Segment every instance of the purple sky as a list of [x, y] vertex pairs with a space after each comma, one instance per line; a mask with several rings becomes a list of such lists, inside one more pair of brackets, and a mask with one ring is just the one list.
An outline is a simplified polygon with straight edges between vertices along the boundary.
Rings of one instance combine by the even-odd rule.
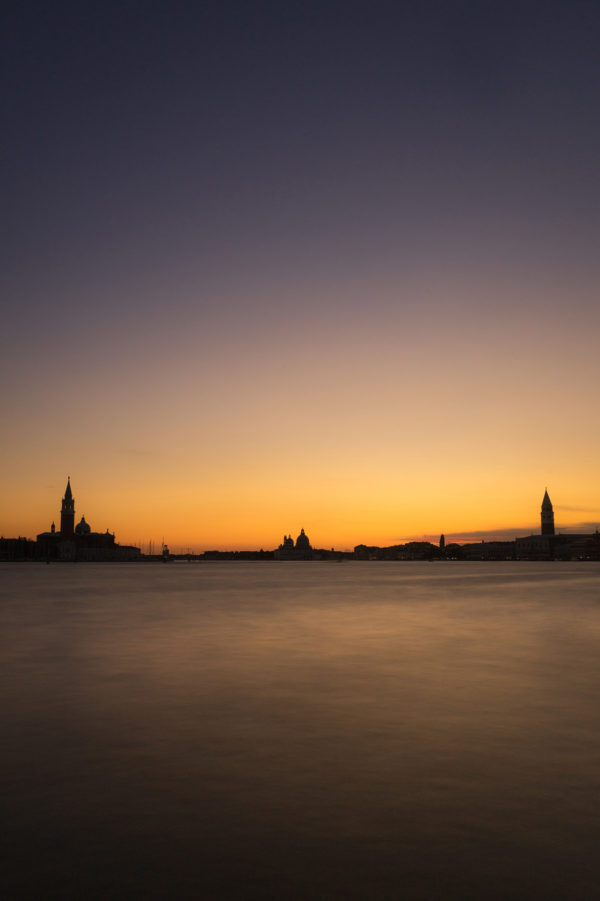
[[[156, 469], [189, 467], [154, 445], [153, 414], [158, 406], [176, 445], [195, 449], [200, 468], [205, 440], [189, 431], [188, 414], [198, 408], [211, 437], [224, 436], [209, 465], [241, 445], [275, 471], [285, 456], [296, 464], [318, 448], [305, 479], [317, 477], [328, 453], [339, 462], [359, 431], [380, 441], [361, 452], [366, 470], [393, 465], [378, 454], [384, 444], [404, 473], [430, 440], [438, 446], [438, 461], [488, 456], [490, 484], [510, 477], [494, 454], [508, 433], [526, 460], [526, 474], [535, 501], [548, 481], [566, 504], [600, 506], [598, 491], [585, 494], [593, 469], [580, 466], [581, 485], [568, 478], [599, 436], [588, 418], [598, 378], [598, 312], [600, 11], [595, 3], [443, 3], [351, 2], [59, 3], [14, 3], [5, 16], [2, 41], [4, 148], [3, 320], [2, 371], [9, 470], [29, 466], [32, 441], [44, 446], [49, 478], [59, 482], [95, 446], [94, 478], [122, 483], [129, 470], [106, 457], [106, 433], [123, 453], [156, 453]], [[573, 437], [573, 454], [534, 465], [535, 435], [546, 443], [548, 422]], [[306, 394], [313, 399], [294, 421], [249, 412], [251, 404]], [[432, 421], [425, 430], [418, 409], [405, 409], [402, 434], [389, 433], [389, 407], [417, 396], [428, 404]], [[453, 429], [430, 402], [442, 398], [461, 409]], [[486, 403], [502, 413], [507, 428], [480, 419]], [[339, 428], [321, 445], [331, 409], [339, 410]], [[536, 433], [527, 404], [533, 399], [544, 407]], [[526, 499], [513, 518], [529, 522], [535, 513]], [[505, 515], [471, 524], [483, 528], [509, 525]], [[421, 527], [408, 512], [397, 533]]]

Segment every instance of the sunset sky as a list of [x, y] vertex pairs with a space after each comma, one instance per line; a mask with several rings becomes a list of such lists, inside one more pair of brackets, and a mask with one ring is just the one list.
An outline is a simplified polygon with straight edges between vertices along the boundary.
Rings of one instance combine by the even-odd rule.
[[33, 536], [57, 521], [67, 476], [71, 476], [77, 514], [123, 543], [164, 539], [173, 548], [271, 548], [304, 526], [314, 546], [387, 545], [417, 537], [519, 535], [538, 527], [540, 503], [547, 485], [560, 529], [594, 528], [600, 521], [599, 449], [600, 285], [600, 8], [594, 2], [421, 2], [274, 2], [15, 3], [2, 28], [4, 103], [1, 371], [2, 439], [0, 534]]

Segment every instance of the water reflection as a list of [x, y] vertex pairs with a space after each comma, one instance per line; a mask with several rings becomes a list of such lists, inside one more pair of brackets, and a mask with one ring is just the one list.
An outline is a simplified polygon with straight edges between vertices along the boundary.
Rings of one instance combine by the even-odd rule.
[[595, 864], [597, 768], [600, 734], [598, 709], [599, 568], [591, 564], [235, 564], [178, 566], [3, 566], [1, 620], [2, 696], [6, 727], [3, 768], [12, 775], [7, 797], [11, 821], [9, 888], [14, 898], [33, 890], [45, 897], [371, 898], [592, 897], [600, 868]]

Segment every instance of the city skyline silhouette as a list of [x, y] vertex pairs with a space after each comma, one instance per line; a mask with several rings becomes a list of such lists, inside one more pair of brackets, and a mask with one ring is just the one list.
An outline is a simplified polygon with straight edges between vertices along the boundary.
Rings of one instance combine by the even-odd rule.
[[361, 542], [350, 549], [331, 546], [314, 547], [302, 526], [296, 540], [287, 532], [278, 547], [270, 548], [267, 542], [253, 548], [196, 548], [191, 542], [184, 548], [176, 547], [163, 536], [159, 544], [151, 539], [127, 545], [116, 542], [114, 533], [108, 527], [104, 532], [94, 530], [83, 514], [79, 521], [69, 475], [61, 504], [58, 526], [55, 518], [48, 529], [37, 534], [35, 542], [25, 537], [0, 539], [0, 559], [27, 559], [98, 561], [104, 560], [125, 561], [155, 558], [165, 560], [178, 556], [212, 559], [223, 558], [227, 554], [246, 559], [304, 560], [329, 559], [341, 556], [353, 556], [358, 559], [514, 559], [552, 559], [561, 553], [566, 559], [578, 556], [595, 558], [600, 552], [600, 533], [596, 522], [592, 528], [564, 531], [555, 522], [554, 508], [546, 487], [542, 500], [538, 527], [527, 536], [515, 534], [517, 530], [507, 529], [499, 534], [480, 532], [463, 536], [441, 533], [438, 541], [431, 540], [431, 536], [398, 540], [387, 546]]

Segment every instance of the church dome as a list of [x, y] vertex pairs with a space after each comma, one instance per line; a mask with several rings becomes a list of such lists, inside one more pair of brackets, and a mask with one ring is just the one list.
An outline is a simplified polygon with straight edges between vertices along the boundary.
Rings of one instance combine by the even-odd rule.
[[75, 529], [75, 533], [78, 535], [87, 535], [91, 533], [91, 528], [87, 522], [85, 521], [85, 517], [82, 516], [81, 520], [78, 524]]
[[304, 529], [301, 529], [301, 532], [296, 541], [296, 549], [310, 549], [310, 543], [307, 535], [305, 534]]

